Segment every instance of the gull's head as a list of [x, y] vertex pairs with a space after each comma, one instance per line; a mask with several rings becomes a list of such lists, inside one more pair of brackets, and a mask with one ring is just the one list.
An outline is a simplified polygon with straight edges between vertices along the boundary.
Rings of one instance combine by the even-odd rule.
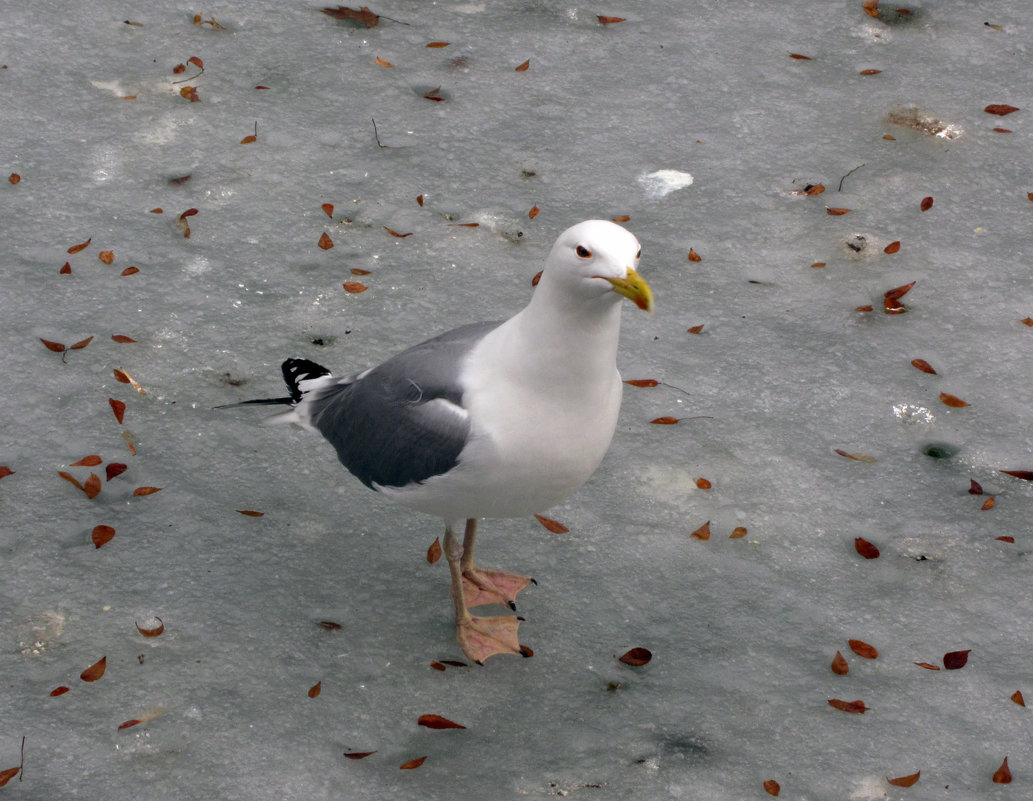
[[589, 220], [568, 228], [559, 236], [548, 257], [542, 279], [560, 287], [565, 291], [589, 298], [608, 297], [616, 301], [621, 297], [630, 298], [639, 308], [652, 312], [653, 300], [651, 289], [636, 271], [641, 253], [641, 246], [633, 234], [613, 222], [601, 220]]

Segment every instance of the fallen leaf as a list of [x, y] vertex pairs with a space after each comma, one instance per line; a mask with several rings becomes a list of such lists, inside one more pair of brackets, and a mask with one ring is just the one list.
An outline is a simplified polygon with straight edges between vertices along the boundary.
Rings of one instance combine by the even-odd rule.
[[712, 484], [708, 479], [704, 478], [698, 478], [695, 482], [698, 489], [704, 490], [708, 490], [712, 488]]
[[123, 270], [119, 275], [123, 277], [133, 275], [140, 272], [139, 268], [135, 266], [130, 266]]
[[439, 86], [422, 95], [424, 98], [430, 100], [437, 102], [442, 102], [446, 99], [438, 94], [441, 88], [441, 87]]
[[961, 408], [968, 407], [970, 404], [951, 394], [941, 392], [939, 395], [939, 399], [946, 405], [953, 408]]
[[106, 657], [102, 657], [101, 659], [83, 671], [80, 675], [81, 680], [88, 682], [93, 682], [98, 680], [104, 675], [106, 668]]
[[100, 456], [96, 455], [89, 455], [71, 464], [70, 466], [96, 466], [101, 464], [102, 460]]
[[665, 416], [654, 419], [650, 421], [651, 424], [666, 425], [671, 425], [679, 423], [679, 418], [676, 418], [668, 416]]
[[150, 486], [140, 486], [133, 490], [133, 496], [144, 496], [153, 494], [159, 492], [162, 488]]
[[993, 132], [1002, 133], [1012, 133], [1014, 132], [1010, 129], [1003, 128], [999, 127], [996, 127], [992, 129]]
[[896, 302], [913, 288], [916, 282], [914, 281], [907, 284], [899, 286], [885, 292], [884, 297], [887, 302]]
[[380, 17], [365, 6], [361, 6], [358, 10], [339, 5], [337, 8], [323, 8], [321, 12], [335, 18], [349, 20], [363, 26], [371, 28], [376, 27], [379, 23]]
[[1024, 701], [1024, 698], [1021, 691], [1017, 691], [1010, 696], [1011, 700], [1018, 705], [1025, 707], [1026, 705]]
[[543, 527], [552, 533], [560, 534], [569, 532], [569, 528], [557, 521], [535, 513], [535, 517]]
[[926, 373], [936, 375], [937, 373], [935, 369], [926, 361], [922, 359], [914, 359], [910, 362], [912, 366], [919, 370]]
[[192, 175], [188, 174], [186, 175], [169, 179], [168, 182], [171, 185], [181, 185], [187, 182], [191, 179]]
[[119, 424], [123, 424], [124, 415], [126, 408], [126, 404], [122, 401], [113, 398], [109, 398], [109, 403]]
[[342, 285], [345, 291], [354, 294], [358, 294], [366, 291], [368, 286], [356, 281], [345, 281]]
[[90, 336], [85, 339], [78, 342], [68, 347], [69, 350], [77, 350], [85, 348], [91, 342], [94, 337]]
[[538, 215], [540, 210], [538, 206], [536, 205], [529, 210], [528, 215], [529, 219], [534, 219]]
[[995, 540], [1013, 544], [1015, 541], [1014, 537], [1006, 535], [1004, 536], [1000, 536], [995, 538]]
[[431, 48], [443, 48], [448, 47], [451, 43], [444, 41], [433, 41], [427, 43], [424, 47]]
[[648, 664], [652, 657], [651, 651], [642, 647], [634, 647], [625, 652], [619, 659], [620, 662], [629, 666], [638, 667]]
[[884, 252], [891, 255], [899, 252], [901, 245], [900, 241], [894, 241], [889, 244], [884, 248]]
[[697, 334], [701, 333], [704, 327], [704, 324], [698, 324], [700, 325], [695, 325], [687, 329], [687, 333], [693, 334]]
[[710, 521], [708, 521], [690, 534], [692, 538], [703, 541], [709, 540], [711, 532], [710, 531]]
[[630, 379], [628, 380], [624, 380], [624, 383], [633, 386], [641, 388], [649, 388], [659, 386], [659, 381], [652, 379]]
[[0, 466], [0, 479], [8, 476], [14, 474], [15, 471], [11, 470], [8, 466]]
[[1023, 470], [1001, 470], [1002, 473], [1024, 480], [1033, 481], [1033, 471]]
[[424, 714], [419, 717], [417, 721], [418, 725], [433, 729], [465, 729], [466, 727], [456, 723], [441, 716], [434, 714]]
[[875, 307], [868, 305], [866, 306], [857, 307], [854, 311], [861, 312], [872, 312]]
[[160, 636], [164, 632], [165, 628], [162, 618], [155, 616], [155, 620], [159, 623], [154, 627], [144, 628], [139, 625], [139, 623], [135, 623], [137, 630], [142, 636], [151, 638]]
[[879, 0], [865, 0], [862, 4], [862, 8], [870, 17], [877, 18], [878, 14], [877, 8]]
[[371, 271], [360, 268], [351, 268], [350, 273], [356, 276], [363, 276], [371, 274]]
[[82, 484], [73, 476], [67, 472], [59, 471], [58, 473], [60, 477], [71, 483], [81, 490], [83, 489]]
[[920, 210], [923, 212], [928, 211], [934, 205], [934, 200], [932, 196], [928, 196], [923, 198], [920, 204]]
[[180, 89], [180, 95], [191, 102], [200, 102], [200, 98], [196, 88], [192, 86], [186, 86]]
[[1017, 107], [1005, 104], [991, 104], [984, 108], [984, 112], [994, 115], [1001, 116], [1005, 116], [1019, 110]]
[[870, 76], [879, 74], [883, 71], [879, 69], [867, 69], [860, 71], [859, 75], [866, 76]]
[[67, 251], [70, 254], [74, 254], [79, 252], [83, 250], [89, 246], [92, 241], [92, 237], [86, 240], [86, 241], [68, 248]]
[[460, 661], [452, 660], [441, 660], [442, 664], [454, 667], [469, 667], [466, 663]]
[[748, 531], [746, 527], [739, 526], [735, 527], [730, 535], [730, 538], [735, 539], [743, 538], [747, 535]]
[[51, 341], [40, 338], [40, 341], [50, 350], [54, 352], [63, 352], [67, 350], [67, 348], [64, 344], [53, 341]]
[[850, 453], [840, 449], [834, 449], [834, 452], [842, 457], [857, 461], [868, 463], [873, 463], [877, 461], [876, 458], [870, 455], [862, 453]]
[[63, 266], [59, 269], [59, 274], [71, 274], [72, 270], [69, 262], [65, 262]]
[[867, 540], [861, 537], [857, 537], [854, 542], [856, 551], [863, 557], [867, 559], [877, 559], [880, 555], [880, 551], [876, 546]]
[[108, 265], [112, 264], [115, 259], [114, 252], [109, 250], [105, 250], [98, 253], [98, 257], [104, 264]]
[[404, 238], [412, 235], [412, 232], [406, 233], [400, 233], [395, 231], [388, 227], [384, 226], [384, 229], [391, 235], [398, 238]]
[[424, 756], [409, 761], [399, 766], [403, 770], [408, 770], [415, 769], [419, 767], [424, 763], [427, 758], [428, 757]]
[[526, 60], [515, 68], [515, 71], [520, 72], [527, 71], [529, 67], [530, 61]]
[[82, 489], [90, 500], [94, 498], [101, 492], [101, 481], [99, 476], [93, 473], [92, 472], [84, 483]]
[[122, 371], [116, 368], [113, 371], [114, 378], [121, 383], [130, 383], [129, 377]]
[[119, 343], [135, 343], [135, 340], [125, 335], [116, 334], [112, 335], [111, 339]]
[[115, 535], [115, 529], [110, 526], [104, 525], [96, 525], [92, 531], [91, 538], [97, 550], [110, 541]]
[[626, 222], [630, 220], [630, 215], [619, 215], [611, 218], [613, 222], [621, 223]]
[[970, 479], [970, 486], [967, 493], [974, 495], [983, 495], [983, 490], [980, 484], [974, 480]]
[[1005, 757], [1000, 767], [993, 773], [992, 782], [997, 783], [1006, 784], [1012, 782], [1012, 774], [1008, 766], [1008, 758]]
[[943, 663], [945, 668], [949, 670], [954, 670], [963, 668], [967, 663], [969, 653], [971, 649], [947, 652], [943, 657]]
[[132, 455], [136, 456], [136, 451], [134, 439], [134, 436], [131, 431], [123, 430], [122, 432], [122, 437], [128, 449]]
[[801, 54], [794, 53], [790, 53], [789, 56], [790, 58], [798, 60], [812, 60], [812, 58]]
[[424, 196], [425, 195], [421, 194], [417, 196], [416, 200], [418, 204], [418, 206], [422, 208], [424, 205]]
[[937, 671], [941, 669], [940, 667], [926, 662], [915, 662], [914, 664], [925, 669]]
[[264, 512], [252, 510], [235, 510], [239, 513], [246, 516], [256, 517], [260, 517], [264, 516]]
[[0, 772], [0, 787], [2, 787], [8, 783], [11, 779], [18, 775], [21, 769], [20, 767], [15, 767], [1, 771]]
[[106, 465], [105, 471], [107, 480], [109, 481], [121, 474], [127, 470], [127, 464], [113, 462]]
[[54, 697], [62, 695], [68, 692], [71, 689], [67, 686], [62, 686], [57, 687], [48, 694], [52, 697]]
[[598, 15], [597, 18], [599, 22], [604, 25], [610, 24], [614, 24], [619, 23], [625, 21], [625, 18], [618, 17], [614, 16]]
[[386, 68], [392, 68], [394, 64], [384, 59], [379, 57], [375, 57], [375, 63], [380, 66]]
[[690, 262], [699, 263], [703, 260], [694, 249], [690, 248], [688, 255], [688, 259]]
[[117, 727], [117, 731], [121, 731], [123, 730], [139, 724], [143, 722], [141, 719], [134, 719], [136, 718], [125, 721]]
[[826, 208], [826, 214], [833, 216], [841, 216], [850, 213], [851, 209], [831, 207], [833, 208]]
[[446, 665], [436, 661], [432, 661], [428, 664], [434, 669], [440, 671], [446, 671]]
[[426, 555], [426, 559], [428, 563], [433, 564], [439, 560], [442, 554], [442, 547], [440, 543], [440, 538], [436, 538], [428, 548]]
[[849, 671], [849, 667], [847, 661], [838, 649], [830, 665], [832, 672], [838, 675], [847, 675]]
[[992, 509], [995, 504], [995, 499], [992, 497], [988, 497], [981, 506], [981, 510], [984, 511]]
[[771, 795], [777, 797], [780, 792], [780, 786], [778, 782], [772, 779], [763, 781], [763, 786], [766, 792]]
[[329, 235], [325, 232], [323, 232], [317, 243], [319, 248], [326, 250], [333, 248], [334, 244], [332, 240]]
[[910, 775], [887, 779], [888, 783], [894, 786], [903, 787], [910, 787], [917, 783], [920, 777], [920, 771]]
[[17, 173], [11, 173], [8, 178], [9, 182], [13, 185], [18, 184], [21, 180], [21, 176]]
[[875, 659], [879, 656], [877, 649], [865, 642], [855, 639], [849, 639], [848, 644], [853, 652], [862, 658], [871, 659]]
[[340, 630], [344, 627], [341, 624], [334, 621], [324, 620], [325, 621], [320, 621], [316, 624], [327, 630]]
[[257, 142], [257, 135], [251, 134], [246, 136], [240, 140], [240, 144], [248, 144]]
[[318, 697], [321, 691], [321, 681], [318, 681], [316, 684], [309, 688], [308, 693], [307, 692], [309, 698], [314, 698]]
[[377, 752], [375, 751], [370, 751], [368, 752], [353, 752], [345, 753], [344, 757], [349, 759], [356, 760], [363, 759]]
[[829, 699], [828, 704], [839, 710], [851, 713], [862, 714], [871, 709], [865, 705], [863, 701], [857, 700], [850, 702], [837, 699]]
[[323, 203], [321, 206], [322, 209], [327, 216], [332, 219], [334, 209], [334, 205], [331, 203]]

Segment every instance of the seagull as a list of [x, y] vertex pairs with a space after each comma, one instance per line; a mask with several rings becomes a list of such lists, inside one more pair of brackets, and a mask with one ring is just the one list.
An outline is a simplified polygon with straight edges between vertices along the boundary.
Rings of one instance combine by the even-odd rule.
[[290, 396], [242, 402], [291, 405], [291, 411], [270, 418], [270, 422], [295, 423], [323, 435], [334, 447], [342, 464], [364, 484], [392, 501], [444, 520], [443, 550], [449, 566], [458, 643], [468, 658], [480, 664], [495, 654], [531, 654], [517, 639], [518, 616], [474, 616], [469, 609], [486, 604], [503, 604], [516, 612], [516, 595], [533, 581], [529, 577], [478, 567], [473, 559], [478, 519], [528, 516], [544, 511], [570, 496], [585, 483], [603, 459], [615, 430], [623, 393], [616, 362], [623, 297], [650, 313], [654, 307], [651, 288], [636, 270], [641, 252], [637, 237], [612, 221], [588, 220], [563, 231], [552, 248], [528, 305], [506, 321], [467, 324], [411, 347], [375, 367], [338, 378], [311, 360], [290, 358], [281, 367]]

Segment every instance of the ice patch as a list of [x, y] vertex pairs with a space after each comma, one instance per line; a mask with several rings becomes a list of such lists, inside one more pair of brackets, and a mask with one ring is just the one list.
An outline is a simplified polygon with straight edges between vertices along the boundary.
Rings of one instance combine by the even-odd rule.
[[649, 198], [659, 198], [673, 192], [691, 185], [694, 179], [690, 173], [669, 169], [664, 169], [640, 175], [637, 180]]

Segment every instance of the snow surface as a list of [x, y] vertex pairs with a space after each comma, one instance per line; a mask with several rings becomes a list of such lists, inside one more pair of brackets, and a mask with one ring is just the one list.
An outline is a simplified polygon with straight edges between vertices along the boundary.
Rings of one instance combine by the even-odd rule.
[[[764, 798], [768, 778], [790, 799], [1029, 798], [1033, 769], [1029, 711], [1009, 699], [1017, 689], [1032, 697], [1031, 485], [997, 471], [1032, 468], [1029, 391], [1033, 304], [1029, 252], [1031, 7], [1026, 1], [920, 3], [890, 24], [864, 15], [860, 0], [720, 3], [390, 2], [372, 8], [395, 19], [366, 30], [305, 3], [86, 4], [3, 1], [0, 169], [22, 177], [0, 188], [4, 386], [0, 463], [16, 472], [0, 480], [0, 770], [17, 765], [25, 736], [25, 772], [0, 791], [21, 798], [273, 799]], [[536, 655], [437, 672], [429, 661], [456, 658], [445, 567], [424, 560], [440, 523], [386, 503], [346, 475], [327, 444], [301, 431], [261, 426], [259, 409], [212, 410], [218, 404], [279, 393], [278, 363], [294, 354], [342, 371], [369, 365], [422, 338], [464, 322], [507, 316], [522, 306], [555, 234], [583, 218], [621, 216], [643, 243], [642, 271], [658, 299], [654, 316], [626, 307], [621, 359], [624, 377], [660, 379], [661, 387], [628, 390], [614, 447], [590, 484], [550, 515], [571, 529], [557, 536], [530, 519], [484, 522], [480, 559], [539, 579], [521, 598], [522, 639]], [[129, 466], [92, 500], [56, 474], [105, 470], [68, 465], [90, 453]], [[652, 198], [637, 177], [667, 169], [692, 175], [692, 185]], [[914, 110], [963, 131], [953, 141], [888, 121]], [[883, 292], [914, 280], [905, 315], [882, 313]], [[971, 648], [965, 668], [933, 671], [914, 666]], [[628, 669], [615, 658], [634, 645], [653, 650], [650, 665]], [[437, 732], [416, 725], [421, 713], [441, 714], [467, 727]], [[90, 345], [62, 355], [45, 350], [38, 338], [71, 344], [93, 335]], [[865, 701], [863, 716], [830, 708], [828, 698]], [[105, 655], [107, 674], [88, 684], [78, 674]], [[990, 781], [1005, 755], [1015, 776], [1008, 788]], [[854, 656], [849, 638], [877, 646], [876, 661]], [[117, 531], [100, 550], [89, 537], [99, 523]], [[982, 111], [993, 102], [1024, 109], [1002, 119]], [[861, 559], [855, 537], [877, 544], [881, 558]], [[828, 669], [837, 649], [850, 661], [848, 676]], [[139, 634], [157, 615], [167, 627], [159, 638]], [[885, 779], [922, 771], [910, 790]], [[148, 394], [113, 378], [122, 367]], [[108, 398], [128, 404], [121, 427]], [[176, 220], [193, 207], [188, 239]], [[709, 519], [710, 541], [689, 536]], [[226, 26], [192, 25], [194, 12]], [[971, 404], [948, 408], [941, 391]], [[793, 194], [821, 182], [823, 195]], [[604, 27], [596, 14], [627, 17]], [[938, 376], [910, 366], [925, 358]], [[118, 732], [121, 722], [160, 715]]]

